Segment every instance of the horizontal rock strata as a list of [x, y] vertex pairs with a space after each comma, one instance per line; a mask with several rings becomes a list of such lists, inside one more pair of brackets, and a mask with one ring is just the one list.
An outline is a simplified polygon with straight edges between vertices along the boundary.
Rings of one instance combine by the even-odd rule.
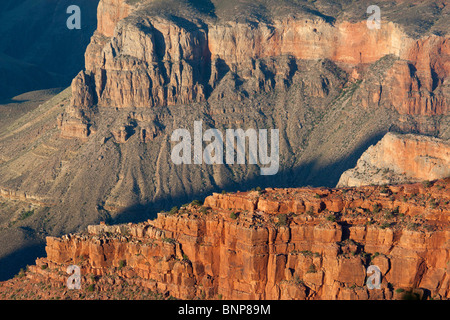
[[[198, 201], [158, 215], [157, 219], [138, 224], [106, 225], [91, 225], [85, 233], [67, 235], [60, 238], [47, 237], [47, 258], [38, 258], [36, 266], [30, 266], [26, 275], [27, 281], [51, 283], [55, 287], [64, 287], [68, 276], [65, 271], [70, 264], [80, 265], [82, 277], [82, 290], [91, 284], [97, 297], [108, 290], [123, 290], [123, 284], [182, 299], [204, 298], [213, 299], [403, 299], [407, 293], [419, 298], [450, 298], [450, 230], [450, 179], [418, 184], [336, 189], [317, 188], [279, 189], [211, 195], [201, 206]], [[382, 273], [380, 289], [368, 289], [367, 284], [367, 267], [375, 264]], [[8, 282], [0, 285], [0, 295], [8, 290]], [[9, 280], [17, 286], [19, 279]]]
[[410, 134], [404, 135], [389, 133], [384, 136], [382, 140], [375, 145], [368, 148], [359, 159], [355, 168], [346, 171], [342, 175], [338, 183], [338, 187], [347, 186], [356, 186], [374, 184], [385, 184], [403, 182], [409, 182], [425, 180], [433, 180], [450, 176], [450, 143], [446, 140], [429, 137]]
[[[271, 23], [261, 21], [257, 23], [233, 21], [227, 18], [212, 20], [204, 17], [195, 19], [189, 16], [159, 15], [145, 11], [145, 4], [141, 7], [131, 5], [123, 0], [101, 0], [98, 9], [98, 27], [85, 54], [86, 67], [72, 82], [72, 105], [81, 109], [90, 108], [94, 105], [121, 108], [150, 108], [195, 103], [224, 98], [237, 99], [240, 95], [229, 91], [249, 82], [254, 83], [254, 91], [259, 94], [276, 90], [285, 92], [296, 72], [299, 61], [323, 59], [332, 61], [349, 74], [351, 79], [361, 81], [361, 89], [354, 102], [366, 108], [377, 108], [381, 105], [394, 109], [405, 115], [447, 115], [449, 88], [448, 83], [450, 46], [448, 37], [433, 35], [417, 39], [410, 38], [400, 26], [392, 22], [383, 23], [380, 29], [371, 30], [367, 28], [366, 21], [352, 22], [338, 20], [334, 23], [319, 17], [275, 17]], [[78, 126], [72, 121], [62, 122], [64, 136], [85, 137], [89, 132], [85, 130], [82, 120], [78, 119], [82, 123]], [[396, 57], [397, 61], [383, 71], [365, 74], [367, 67], [388, 56]], [[228, 91], [220, 87], [221, 82], [228, 87]], [[326, 80], [321, 86], [326, 90]]]

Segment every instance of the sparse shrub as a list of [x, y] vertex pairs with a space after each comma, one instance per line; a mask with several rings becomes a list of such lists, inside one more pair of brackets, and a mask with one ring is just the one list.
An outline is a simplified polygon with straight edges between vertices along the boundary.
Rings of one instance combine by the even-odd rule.
[[311, 264], [308, 269], [306, 273], [313, 273], [317, 272], [316, 267], [314, 264]]
[[304, 250], [299, 252], [304, 256], [312, 256], [313, 252], [312, 254], [312, 251], [308, 250]]
[[95, 288], [94, 284], [90, 284], [87, 288], [88, 293], [89, 292], [93, 292], [95, 289]]
[[381, 206], [378, 204], [374, 204], [372, 207], [372, 212], [375, 213], [379, 213], [381, 209]]
[[302, 284], [304, 283], [302, 279], [297, 275], [296, 274], [293, 280], [294, 283], [298, 285]]
[[385, 229], [389, 227], [390, 227], [391, 224], [387, 222], [383, 222], [380, 226], [381, 229]]
[[383, 185], [380, 190], [380, 193], [383, 194], [388, 194], [389, 192], [389, 187], [388, 189], [386, 185]]
[[33, 215], [34, 214], [34, 210], [31, 210], [27, 211], [22, 211], [19, 216], [18, 219], [19, 220], [24, 220], [29, 217]]
[[371, 260], [371, 257], [369, 253], [365, 252], [361, 252], [361, 257], [362, 255], [363, 259], [367, 260]]
[[393, 216], [392, 212], [386, 212], [383, 217], [385, 218], [383, 219], [390, 220], [394, 218], [394, 214]]
[[19, 271], [19, 273], [15, 275], [15, 278], [20, 278], [25, 277], [26, 273], [25, 269], [21, 268]]
[[124, 260], [120, 260], [119, 263], [119, 270], [126, 266], [126, 261]]
[[419, 294], [411, 291], [405, 291], [402, 296], [401, 299], [404, 300], [420, 300], [420, 298]]
[[336, 220], [336, 218], [334, 214], [331, 214], [327, 216], [326, 219], [328, 221], [335, 222]]
[[277, 226], [286, 226], [287, 224], [287, 215], [285, 214], [280, 214], [279, 213], [278, 218]]
[[176, 243], [176, 240], [172, 238], [167, 238], [165, 237], [161, 239], [163, 240], [161, 241], [173, 244]]
[[432, 184], [430, 181], [426, 180], [427, 181], [423, 181], [422, 184], [424, 188], [429, 188]]
[[414, 223], [410, 222], [412, 223], [408, 223], [407, 228], [409, 230], [416, 231], [418, 229], [419, 225], [418, 223]]
[[236, 216], [235, 212], [231, 212], [230, 214], [230, 218], [233, 219], [237, 219], [237, 214]]
[[191, 205], [197, 206], [201, 206], [203, 203], [202, 201], [198, 200], [193, 200], [191, 203]]
[[431, 199], [429, 203], [430, 208], [435, 209], [437, 208], [438, 204], [435, 199]]
[[179, 209], [177, 206], [176, 206], [172, 207], [172, 208], [169, 212], [169, 214], [174, 214], [178, 213]]

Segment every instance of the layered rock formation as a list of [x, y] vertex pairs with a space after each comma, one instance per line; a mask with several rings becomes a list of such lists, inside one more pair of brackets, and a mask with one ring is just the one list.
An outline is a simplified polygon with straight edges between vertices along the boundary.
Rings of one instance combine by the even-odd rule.
[[[136, 26], [124, 22], [119, 25], [116, 36], [103, 48], [102, 61], [86, 61], [87, 68], [95, 65], [97, 69], [87, 69], [86, 73], [96, 78], [95, 83], [74, 83], [74, 96], [85, 96], [86, 86], [92, 90], [92, 96], [86, 101], [79, 101], [80, 106], [91, 106], [96, 97], [100, 105], [122, 107], [151, 107], [155, 105], [170, 105], [178, 103], [189, 103], [206, 99], [205, 88], [209, 83], [213, 89], [223, 75], [224, 70], [231, 70], [235, 73], [243, 72], [245, 80], [255, 77], [258, 83], [272, 81], [272, 85], [287, 82], [296, 68], [273, 65], [269, 65], [262, 59], [289, 56], [291, 65], [295, 67], [295, 60], [331, 59], [350, 71], [356, 66], [373, 63], [390, 53], [402, 59], [388, 70], [382, 88], [392, 88], [392, 92], [383, 98], [401, 113], [414, 114], [443, 114], [447, 112], [447, 103], [440, 89], [447, 90], [443, 83], [449, 72], [448, 58], [450, 51], [448, 39], [434, 36], [417, 42], [407, 38], [392, 22], [377, 32], [369, 32], [364, 22], [353, 25], [346, 22], [336, 27], [322, 21], [285, 20], [277, 21], [272, 25], [260, 24], [256, 27], [239, 23], [204, 27], [192, 23], [193, 30], [180, 27], [173, 21], [153, 18], [142, 21]], [[114, 87], [114, 83], [121, 83], [121, 87]], [[211, 79], [205, 78], [205, 74], [211, 74]], [[429, 95], [439, 87], [435, 94]], [[426, 57], [434, 57], [433, 61]]]
[[[8, 242], [17, 249], [28, 245], [16, 239], [29, 239], [30, 234], [55, 236], [79, 231], [102, 220], [113, 222], [143, 221], [153, 217], [159, 210], [223, 190], [243, 190], [259, 187], [335, 186], [344, 171], [354, 166], [361, 154], [393, 128], [401, 132], [423, 133], [445, 139], [450, 139], [448, 107], [448, 6], [434, 1], [409, 2], [379, 1], [383, 18], [381, 30], [370, 30], [365, 27], [367, 6], [375, 4], [368, 0], [353, 2], [318, 0], [313, 2], [299, 1], [194, 1], [183, 0], [139, 1], [101, 0], [98, 12], [98, 27], [85, 53], [85, 69], [73, 80], [71, 88], [18, 120], [0, 127], [0, 185], [4, 196], [0, 221], [9, 233], [0, 233], [0, 242]], [[204, 129], [280, 129], [280, 167], [276, 176], [261, 177], [259, 165], [176, 165], [171, 161], [172, 133], [181, 128], [192, 132], [194, 121], [203, 121]], [[20, 210], [10, 211], [12, 195], [19, 195], [25, 205], [39, 203], [32, 216], [20, 221]], [[12, 251], [1, 246], [0, 256], [8, 256]]]
[[[206, 198], [203, 206], [195, 202], [159, 215], [157, 219], [137, 224], [111, 225], [91, 225], [81, 234], [70, 234], [60, 238], [48, 237], [46, 247], [47, 257], [38, 259], [36, 266], [30, 266], [23, 275], [0, 285], [0, 296], [7, 297], [16, 289], [28, 285], [30, 296], [80, 298], [89, 286], [90, 297], [104, 299], [121, 296], [121, 292], [141, 292], [135, 298], [147, 297], [148, 290], [166, 297], [219, 299], [401, 299], [408, 295], [418, 298], [450, 299], [450, 230], [450, 179], [426, 184], [396, 185], [385, 187], [369, 187], [338, 189], [314, 188], [290, 189], [276, 189], [228, 194], [215, 194]], [[81, 267], [82, 289], [69, 292], [65, 286], [68, 276], [65, 271], [71, 263]], [[368, 276], [367, 267], [375, 264], [381, 272], [381, 288], [371, 290], [367, 285]], [[45, 290], [39, 287], [39, 283], [51, 284]]]
[[435, 138], [415, 135], [412, 134], [404, 135], [389, 133], [384, 136], [382, 140], [375, 145], [368, 148], [359, 159], [355, 168], [350, 169], [343, 173], [338, 183], [338, 187], [347, 186], [357, 186], [375, 184], [388, 184], [411, 181], [433, 180], [450, 176], [450, 145], [449, 141]]
[[[391, 22], [383, 23], [380, 30], [370, 30], [365, 21], [353, 23], [346, 21], [331, 23], [329, 19], [318, 16], [301, 16], [297, 18], [290, 16], [274, 17], [270, 23], [262, 21], [254, 22], [231, 21], [224, 17], [216, 19], [200, 14], [198, 19], [179, 11], [179, 16], [151, 14], [153, 4], [144, 1], [139, 9], [123, 0], [100, 0], [98, 14], [99, 26], [86, 53], [86, 69], [75, 78], [72, 85], [74, 106], [81, 108], [90, 107], [94, 105], [123, 108], [137, 107], [144, 108], [206, 101], [210, 97], [223, 97], [223, 93], [214, 91], [226, 74], [231, 73], [235, 88], [252, 80], [256, 83], [253, 89], [257, 92], [267, 92], [274, 88], [285, 89], [296, 72], [298, 60], [329, 59], [358, 78], [362, 68], [373, 63], [391, 54], [399, 59], [381, 74], [381, 79], [364, 79], [358, 103], [371, 108], [378, 105], [395, 108], [400, 114], [427, 115], [442, 115], [448, 112], [448, 83], [450, 47], [448, 37], [432, 35], [419, 39], [410, 38], [400, 25]], [[323, 82], [324, 90], [329, 85]]]

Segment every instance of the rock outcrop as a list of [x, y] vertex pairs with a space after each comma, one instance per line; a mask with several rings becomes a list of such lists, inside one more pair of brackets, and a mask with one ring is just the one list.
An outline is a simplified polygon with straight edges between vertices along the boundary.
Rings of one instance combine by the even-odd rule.
[[433, 180], [448, 177], [450, 176], [450, 141], [429, 137], [410, 134], [405, 135], [392, 133], [387, 133], [384, 138], [375, 145], [368, 148], [359, 159], [355, 168], [345, 171], [342, 175], [338, 183], [338, 187], [347, 186], [357, 186], [375, 184], [387, 184], [428, 180]]
[[[100, 70], [86, 70], [96, 75], [96, 96], [100, 105], [110, 105], [118, 107], [148, 107], [200, 101], [207, 99], [205, 88], [209, 83], [214, 89], [226, 69], [236, 73], [241, 72], [245, 74], [244, 81], [255, 77], [258, 83], [272, 81], [271, 87], [288, 81], [294, 70], [287, 65], [269, 64], [264, 59], [274, 59], [285, 56], [291, 57], [290, 65], [295, 66], [297, 60], [330, 59], [351, 72], [358, 65], [371, 64], [387, 55], [394, 55], [401, 59], [388, 70], [382, 88], [393, 88], [384, 99], [401, 113], [412, 114], [443, 114], [448, 111], [445, 97], [440, 90], [447, 87], [443, 82], [450, 71], [447, 61], [450, 53], [449, 41], [445, 38], [435, 37], [419, 41], [408, 39], [395, 24], [389, 23], [382, 31], [369, 33], [364, 21], [354, 25], [346, 22], [336, 27], [323, 21], [283, 20], [277, 21], [272, 25], [260, 24], [256, 27], [239, 23], [208, 26], [207, 30], [199, 24], [191, 30], [178, 26], [173, 20], [147, 19], [136, 26], [122, 23], [118, 27], [117, 34], [103, 50], [103, 64], [87, 61], [86, 65], [100, 65]], [[204, 78], [203, 74], [212, 74], [210, 79]], [[424, 56], [436, 57], [432, 62]], [[121, 87], [114, 87], [114, 83], [121, 83]], [[79, 90], [84, 90], [82, 85]]]
[[372, 108], [383, 106], [394, 108], [402, 115], [440, 115], [448, 113], [448, 101], [449, 88], [447, 79], [450, 71], [449, 63], [450, 43], [447, 38], [431, 36], [415, 41], [409, 41], [408, 48], [394, 58], [385, 70], [380, 70], [376, 63], [370, 67], [368, 72], [362, 81], [361, 90], [357, 94], [354, 101], [361, 104], [365, 107]]
[[119, 21], [125, 18], [132, 12], [134, 8], [124, 0], [103, 0], [99, 2], [97, 13], [97, 33], [98, 33], [107, 37], [112, 37], [116, 26]]
[[[47, 237], [47, 258], [41, 258], [21, 276], [0, 285], [0, 296], [7, 297], [16, 288], [26, 285], [43, 296], [78, 298], [89, 288], [91, 298], [105, 299], [119, 296], [123, 292], [135, 292], [134, 298], [146, 297], [149, 291], [166, 297], [218, 299], [402, 299], [407, 294], [420, 298], [450, 299], [450, 214], [450, 178], [426, 184], [420, 184], [334, 189], [321, 188], [275, 189], [227, 194], [215, 194], [206, 198], [203, 206], [196, 202], [159, 214], [157, 219], [138, 224], [108, 225], [91, 225], [84, 233], [66, 235], [60, 238]], [[66, 290], [67, 267], [73, 264], [81, 267], [81, 290]], [[371, 265], [377, 266], [381, 273], [381, 288], [371, 289], [367, 287], [368, 275], [367, 268]], [[51, 284], [45, 290], [39, 287], [39, 283]]]
[[[400, 114], [419, 115], [438, 115], [447, 114], [449, 89], [447, 78], [450, 72], [450, 43], [447, 36], [428, 35], [419, 39], [411, 38], [398, 23], [388, 22], [382, 24], [381, 29], [369, 30], [365, 21], [351, 22], [340, 20], [333, 22], [319, 15], [305, 16], [305, 11], [297, 18], [290, 15], [273, 18], [271, 22], [232, 21], [227, 16], [216, 19], [200, 14], [195, 18], [181, 10], [178, 16], [152, 13], [153, 3], [144, 1], [139, 8], [122, 0], [101, 0], [98, 9], [98, 27], [86, 52], [86, 67], [72, 82], [73, 99], [72, 105], [80, 109], [89, 108], [95, 105], [120, 108], [150, 108], [207, 101], [211, 98], [233, 98], [234, 94], [226, 94], [218, 87], [221, 82], [230, 81], [236, 89], [249, 82], [254, 83], [252, 91], [258, 93], [276, 90], [284, 92], [291, 82], [300, 60], [328, 59], [359, 79], [362, 71], [384, 57], [391, 55], [399, 59], [374, 79], [361, 79], [362, 87], [356, 101], [363, 106], [374, 108], [380, 105], [397, 110]], [[322, 86], [326, 90], [328, 85], [324, 79]], [[72, 130], [67, 128], [65, 135]]]

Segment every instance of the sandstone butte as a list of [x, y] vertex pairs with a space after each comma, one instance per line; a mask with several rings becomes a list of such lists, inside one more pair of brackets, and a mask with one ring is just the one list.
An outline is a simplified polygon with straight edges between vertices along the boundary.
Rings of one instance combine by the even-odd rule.
[[[368, 30], [365, 20], [356, 22], [340, 20], [333, 24], [321, 18], [276, 17], [271, 24], [260, 21], [256, 25], [222, 18], [217, 21], [203, 21], [190, 17], [170, 18], [145, 12], [143, 8], [128, 3], [124, 0], [101, 0], [98, 7], [98, 26], [85, 53], [85, 69], [76, 76], [72, 83], [72, 105], [58, 121], [63, 137], [85, 138], [89, 136], [89, 109], [93, 106], [123, 108], [149, 108], [207, 101], [227, 70], [243, 74], [242, 80], [257, 79], [263, 91], [268, 91], [275, 80], [275, 87], [279, 89], [295, 71], [296, 61], [305, 60], [328, 59], [347, 72], [356, 81], [361, 80], [362, 94], [358, 95], [358, 102], [365, 108], [377, 107], [381, 104], [396, 110], [402, 115], [442, 115], [448, 113], [448, 76], [450, 72], [450, 44], [448, 36], [431, 35], [416, 39], [408, 35], [399, 25], [392, 22], [383, 23], [380, 30]], [[384, 72], [382, 79], [360, 79], [363, 69], [386, 56], [394, 56], [400, 59]]]
[[[450, 299], [450, 178], [429, 182], [398, 185], [332, 189], [328, 188], [264, 189], [266, 190], [210, 195], [203, 203], [195, 201], [178, 209], [160, 213], [156, 219], [136, 224], [106, 225], [91, 225], [82, 233], [47, 238], [46, 257], [36, 259], [36, 265], [30, 266], [13, 279], [0, 283], [0, 298], [45, 299], [137, 299], [173, 297], [183, 299], [400, 299], [407, 297], [426, 299]], [[81, 290], [67, 290], [67, 266], [77, 264], [81, 270]], [[369, 264], [378, 266], [382, 274], [380, 289], [368, 289], [366, 283], [368, 276], [366, 271]]]

